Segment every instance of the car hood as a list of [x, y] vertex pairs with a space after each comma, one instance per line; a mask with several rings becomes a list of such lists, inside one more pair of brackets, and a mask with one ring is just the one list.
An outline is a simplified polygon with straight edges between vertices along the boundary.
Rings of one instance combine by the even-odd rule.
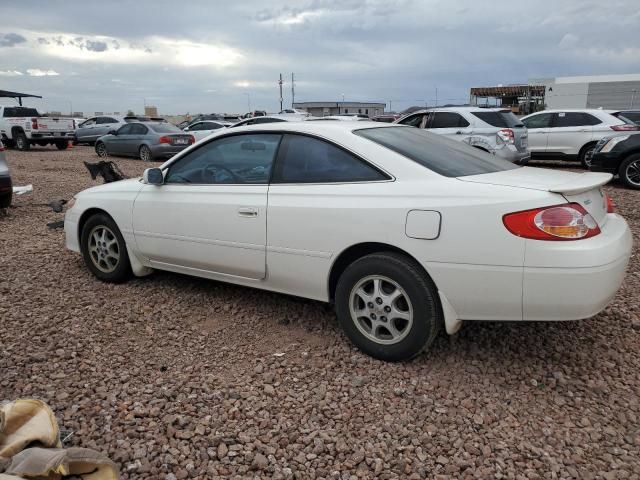
[[609, 182], [612, 177], [612, 174], [591, 172], [579, 173], [531, 167], [522, 167], [520, 168], [485, 174], [458, 177], [460, 181], [524, 188], [566, 194], [576, 194], [596, 188]]
[[77, 194], [76, 197], [81, 196], [120, 192], [137, 192], [142, 188], [143, 184], [140, 177], [102, 184], [86, 189]]

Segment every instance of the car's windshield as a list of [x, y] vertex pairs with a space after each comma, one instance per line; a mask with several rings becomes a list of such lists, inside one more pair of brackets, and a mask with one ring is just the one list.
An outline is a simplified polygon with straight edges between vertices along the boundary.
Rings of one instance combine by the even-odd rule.
[[471, 112], [474, 116], [495, 127], [506, 128], [523, 127], [522, 123], [510, 110], [503, 110], [501, 111], [477, 111]]
[[370, 128], [354, 131], [355, 134], [392, 150], [441, 175], [448, 177], [455, 177], [490, 173], [518, 168], [518, 166], [458, 141], [448, 139], [440, 135], [435, 134], [416, 128], [399, 126], [397, 127], [384, 127]]
[[155, 123], [151, 124], [147, 124], [154, 132], [159, 133], [184, 133], [179, 128], [171, 124], [167, 123]]

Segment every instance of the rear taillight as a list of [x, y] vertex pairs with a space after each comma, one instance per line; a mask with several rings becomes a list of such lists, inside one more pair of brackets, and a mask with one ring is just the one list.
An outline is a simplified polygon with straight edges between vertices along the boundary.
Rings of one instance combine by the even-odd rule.
[[32, 130], [37, 130], [38, 128], [37, 118], [33, 117], [35, 118], [31, 118], [31, 126]]
[[506, 228], [513, 234], [520, 237], [537, 240], [549, 240], [553, 241], [574, 240], [589, 238], [599, 234], [600, 228], [592, 216], [577, 202], [554, 206], [528, 210], [505, 215], [502, 220]]
[[161, 136], [159, 140], [159, 143], [162, 144], [170, 144], [171, 142], [171, 138], [167, 136]]
[[610, 196], [606, 194], [605, 195], [605, 201], [606, 209], [607, 213], [615, 213], [615, 206]]
[[636, 131], [640, 130], [640, 126], [636, 125], [627, 124], [624, 124], [620, 125], [616, 125], [610, 126], [611, 129], [615, 131]]
[[189, 135], [190, 138], [189, 143], [190, 144], [196, 143], [195, 142], [196, 140], [194, 136], [193, 135]]
[[502, 129], [497, 132], [497, 135], [498, 139], [507, 144], [514, 144], [515, 140], [515, 136], [513, 130], [511, 129]]

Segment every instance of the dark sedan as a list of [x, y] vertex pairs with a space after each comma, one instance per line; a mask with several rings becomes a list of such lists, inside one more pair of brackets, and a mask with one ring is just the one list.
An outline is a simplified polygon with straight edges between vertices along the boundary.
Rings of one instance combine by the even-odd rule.
[[591, 171], [600, 172], [606, 172], [618, 175], [624, 184], [629, 187], [635, 189], [640, 189], [640, 133], [636, 133], [605, 137], [599, 141], [594, 151], [590, 168]]
[[0, 208], [7, 208], [10, 206], [12, 199], [12, 182], [5, 155], [3, 143], [0, 140]]
[[178, 153], [195, 142], [195, 138], [191, 135], [184, 132], [175, 126], [168, 123], [150, 122], [128, 123], [117, 130], [99, 138], [96, 142], [95, 149], [98, 156], [105, 157], [110, 155], [123, 156], [133, 156], [145, 161], [169, 158]]

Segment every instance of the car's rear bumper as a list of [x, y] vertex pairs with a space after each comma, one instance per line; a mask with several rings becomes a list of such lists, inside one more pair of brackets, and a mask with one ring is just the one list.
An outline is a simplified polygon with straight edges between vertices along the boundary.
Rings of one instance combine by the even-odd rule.
[[190, 146], [190, 144], [177, 146], [175, 145], [159, 144], [161, 145], [154, 145], [150, 146], [152, 153], [154, 158], [164, 158], [171, 157], [176, 154], [180, 152]]
[[530, 159], [530, 153], [528, 150], [522, 151], [517, 150], [515, 147], [509, 145], [495, 150], [495, 155], [503, 159], [518, 165], [523, 165], [527, 164]]
[[626, 221], [618, 215], [609, 214], [600, 234], [589, 239], [565, 242], [552, 242], [528, 241], [525, 265], [523, 273], [523, 320], [576, 320], [590, 317], [602, 311], [615, 295], [623, 281], [632, 248], [632, 236]]

